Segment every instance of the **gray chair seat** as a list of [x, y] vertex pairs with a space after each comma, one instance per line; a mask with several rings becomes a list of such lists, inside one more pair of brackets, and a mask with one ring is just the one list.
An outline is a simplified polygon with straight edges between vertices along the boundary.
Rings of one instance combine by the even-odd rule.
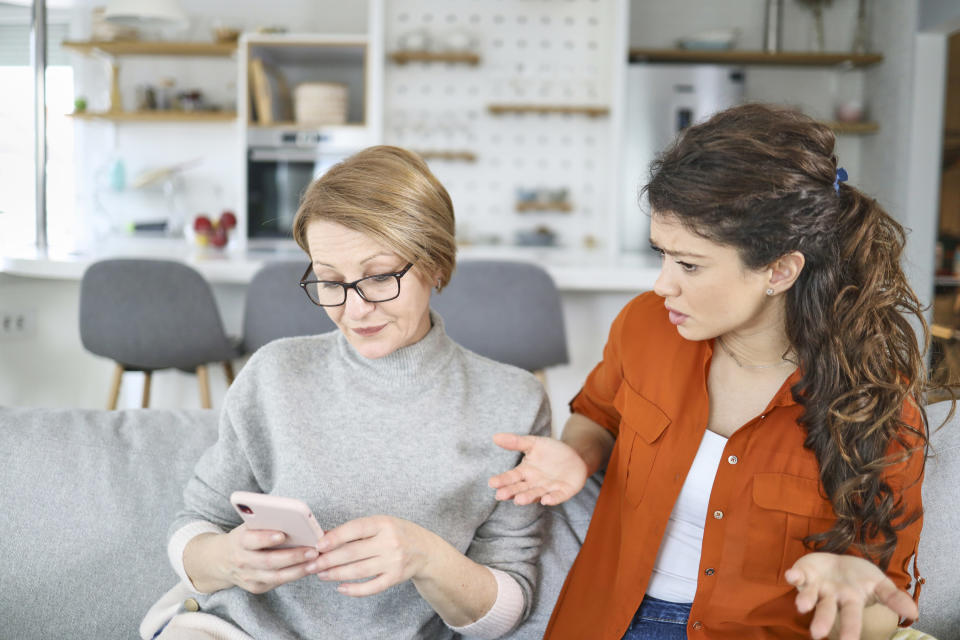
[[308, 259], [295, 261], [283, 261], [269, 262], [254, 275], [247, 289], [244, 307], [242, 349], [244, 354], [252, 353], [265, 344], [279, 338], [318, 334], [337, 329], [323, 309], [311, 303], [298, 284], [308, 264]]
[[568, 355], [564, 322], [559, 292], [549, 274], [541, 266], [531, 263], [495, 260], [465, 260], [460, 262], [448, 286], [432, 298], [431, 306], [442, 316], [448, 335], [461, 345], [483, 356], [531, 371], [537, 372], [551, 366], [568, 363]]
[[223, 362], [229, 384], [233, 376], [231, 360], [239, 355], [237, 346], [225, 333], [218, 308], [209, 283], [192, 267], [176, 261], [144, 259], [111, 259], [95, 262], [84, 272], [80, 287], [79, 322], [82, 345], [91, 353], [112, 359], [117, 363], [108, 408], [115, 408], [124, 371], [142, 371], [146, 374], [143, 398], [144, 408], [149, 404], [150, 375], [153, 371], [174, 368], [197, 373], [203, 407], [210, 407], [209, 388], [206, 365], [212, 362]]

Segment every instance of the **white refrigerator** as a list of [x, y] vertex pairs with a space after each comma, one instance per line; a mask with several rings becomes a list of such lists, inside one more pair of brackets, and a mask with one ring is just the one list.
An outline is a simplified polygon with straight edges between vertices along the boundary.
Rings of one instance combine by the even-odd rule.
[[633, 63], [628, 66], [626, 88], [625, 130], [620, 184], [622, 189], [620, 251], [627, 253], [641, 252], [649, 247], [649, 208], [646, 202], [639, 203], [639, 189], [647, 182], [650, 166], [657, 154], [669, 144], [680, 130], [705, 119], [714, 113], [744, 101], [744, 70], [740, 67], [707, 64]]

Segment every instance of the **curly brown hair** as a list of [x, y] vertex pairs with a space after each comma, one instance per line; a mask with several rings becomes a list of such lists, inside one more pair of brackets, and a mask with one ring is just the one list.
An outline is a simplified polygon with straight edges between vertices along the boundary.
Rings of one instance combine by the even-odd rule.
[[[792, 109], [749, 103], [723, 111], [686, 131], [652, 163], [650, 182], [644, 188], [654, 215], [667, 214], [701, 237], [736, 248], [746, 268], [759, 269], [796, 250], [804, 255], [806, 264], [786, 296], [786, 333], [799, 359], [801, 379], [791, 390], [804, 409], [800, 422], [806, 431], [805, 445], [818, 459], [821, 484], [838, 517], [830, 531], [806, 537], [807, 548], [839, 553], [854, 549], [886, 569], [897, 542], [896, 532], [921, 516], [919, 512], [905, 513], [897, 491], [885, 480], [886, 470], [922, 449], [925, 461], [927, 420], [922, 401], [927, 383], [923, 354], [911, 321], [922, 327], [925, 346], [929, 341], [922, 307], [899, 264], [905, 241], [904, 229], [873, 200], [850, 185], [838, 182], [834, 133], [827, 127]], [[904, 411], [912, 406], [922, 415], [922, 431], [905, 423]]]

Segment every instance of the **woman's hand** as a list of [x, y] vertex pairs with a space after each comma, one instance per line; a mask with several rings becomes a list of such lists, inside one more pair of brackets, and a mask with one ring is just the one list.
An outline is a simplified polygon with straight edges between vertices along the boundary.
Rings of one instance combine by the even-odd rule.
[[[918, 612], [916, 605], [910, 595], [900, 589], [874, 564], [862, 558], [846, 555], [817, 552], [802, 556], [785, 574], [785, 579], [799, 591], [795, 601], [800, 614], [816, 609], [809, 629], [814, 639], [824, 638], [829, 634], [843, 640], [859, 640], [864, 622], [864, 609], [873, 605], [883, 605], [902, 618], [916, 619]], [[878, 637], [889, 637], [897, 627], [895, 617], [889, 614], [890, 628], [881, 632]]]
[[226, 534], [203, 534], [190, 541], [184, 551], [184, 568], [196, 588], [202, 592], [211, 592], [235, 586], [255, 594], [267, 592], [285, 583], [292, 582], [318, 570], [313, 563], [319, 555], [316, 549], [308, 547], [298, 547], [286, 549], [271, 549], [284, 541], [285, 536], [281, 531], [249, 530], [242, 524]]
[[[394, 585], [418, 577], [426, 571], [432, 549], [436, 547], [436, 535], [411, 522], [391, 516], [379, 515], [352, 520], [326, 532], [317, 545], [321, 555], [317, 563], [317, 577], [323, 580], [342, 582], [337, 590], [346, 595], [358, 597], [371, 595], [381, 592]], [[365, 582], [345, 582], [365, 579]]]
[[515, 468], [490, 478], [488, 482], [489, 486], [496, 489], [496, 500], [512, 500], [518, 505], [526, 505], [538, 501], [544, 505], [556, 505], [568, 500], [582, 489], [589, 475], [587, 465], [578, 453], [568, 444], [548, 437], [532, 436], [520, 436], [508, 433], [499, 433], [494, 436], [494, 443], [507, 450], [523, 452], [523, 458]]

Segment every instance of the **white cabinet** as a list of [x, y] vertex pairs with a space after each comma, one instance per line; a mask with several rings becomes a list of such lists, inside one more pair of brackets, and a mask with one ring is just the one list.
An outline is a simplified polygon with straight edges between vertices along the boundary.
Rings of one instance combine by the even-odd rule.
[[[284, 34], [280, 35], [245, 35], [240, 39], [239, 64], [239, 113], [243, 154], [239, 171], [242, 176], [241, 202], [238, 220], [245, 244], [273, 246], [290, 236], [291, 225], [301, 194], [309, 183], [336, 162], [363, 148], [380, 143], [382, 139], [382, 81], [384, 56], [381, 41], [369, 34], [350, 35]], [[295, 96], [300, 85], [321, 88], [341, 89], [341, 97], [317, 103], [316, 120], [296, 118]], [[371, 33], [376, 33], [379, 14], [374, 3], [371, 9]]]

